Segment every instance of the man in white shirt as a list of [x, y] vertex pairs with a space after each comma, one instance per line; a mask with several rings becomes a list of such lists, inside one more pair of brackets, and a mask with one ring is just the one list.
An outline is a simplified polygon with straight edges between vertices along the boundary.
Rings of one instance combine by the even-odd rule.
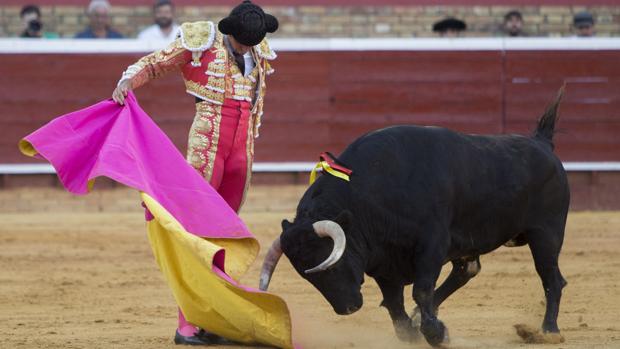
[[158, 0], [153, 7], [154, 13], [154, 24], [142, 30], [138, 35], [137, 39], [160, 40], [165, 40], [172, 42], [176, 37], [179, 26], [174, 21], [174, 4], [168, 0]]

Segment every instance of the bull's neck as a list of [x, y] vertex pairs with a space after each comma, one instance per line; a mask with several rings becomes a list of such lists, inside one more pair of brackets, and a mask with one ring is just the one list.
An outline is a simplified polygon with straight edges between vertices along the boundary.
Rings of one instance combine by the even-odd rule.
[[384, 245], [370, 234], [362, 234], [366, 251], [365, 256], [365, 271], [368, 275], [373, 276], [378, 271], [381, 266], [381, 260], [384, 260], [385, 255], [385, 251], [383, 249]]
[[403, 228], [398, 225], [400, 220], [393, 216], [393, 213], [370, 199], [356, 195], [354, 195], [352, 202], [354, 202], [353, 213], [356, 218], [355, 227], [355, 236], [360, 255], [363, 256], [365, 264], [365, 271], [368, 275], [373, 276], [386, 273], [388, 269], [394, 269], [394, 266], [386, 264], [386, 260], [390, 260], [394, 253], [401, 253], [393, 246], [399, 244], [394, 240], [395, 234]]

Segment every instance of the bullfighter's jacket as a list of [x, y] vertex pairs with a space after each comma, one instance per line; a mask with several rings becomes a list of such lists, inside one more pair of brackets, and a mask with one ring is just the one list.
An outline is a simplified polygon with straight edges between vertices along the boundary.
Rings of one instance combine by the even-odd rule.
[[253, 136], [258, 138], [258, 132], [261, 122], [266, 85], [265, 80], [266, 76], [274, 73], [269, 61], [276, 58], [276, 54], [270, 47], [266, 39], [252, 48], [251, 53], [255, 63], [255, 68], [245, 77], [235, 63], [233, 56], [229, 54], [224, 39], [225, 35], [218, 31], [213, 23], [208, 21], [181, 24], [179, 37], [165, 49], [157, 51], [142, 58], [127, 68], [119, 82], [131, 78], [131, 87], [134, 89], [173, 70], [181, 70], [183, 75], [187, 93], [192, 95], [215, 106], [221, 106], [229, 99], [249, 102], [252, 106], [251, 110], [252, 120]]

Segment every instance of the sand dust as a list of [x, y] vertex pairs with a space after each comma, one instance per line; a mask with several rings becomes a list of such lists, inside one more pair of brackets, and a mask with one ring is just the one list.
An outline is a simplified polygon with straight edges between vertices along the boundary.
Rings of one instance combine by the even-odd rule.
[[[87, 197], [72, 197], [58, 189], [0, 190], [0, 348], [175, 348], [172, 339], [176, 323], [175, 303], [154, 261], [146, 236], [143, 218], [136, 193], [127, 189], [96, 191]], [[620, 348], [620, 212], [587, 212], [570, 214], [560, 266], [568, 285], [564, 290], [558, 323], [566, 342], [558, 344], [527, 344], [516, 334], [513, 324], [521, 323], [537, 330], [542, 322], [545, 307], [543, 291], [527, 247], [503, 248], [481, 258], [482, 269], [479, 275], [442, 305], [438, 316], [449, 329], [451, 340], [446, 348], [553, 348], [557, 349], [598, 348]], [[349, 316], [338, 316], [316, 290], [296, 274], [284, 257], [274, 275], [270, 289], [286, 299], [293, 313], [295, 340], [305, 348], [430, 348], [425, 342], [409, 344], [399, 342], [396, 338], [386, 310], [379, 307], [381, 297], [375, 282], [368, 278], [363, 287], [364, 308]], [[270, 243], [280, 233], [280, 220], [292, 217], [296, 203], [305, 188], [295, 186], [254, 186], [242, 215], [263, 246], [260, 260]], [[257, 261], [243, 281], [250, 285], [257, 285], [260, 261]], [[414, 309], [409, 286], [405, 295], [408, 309]]]
[[558, 333], [543, 333], [540, 329], [524, 324], [515, 324], [514, 326], [516, 330], [518, 336], [522, 338], [526, 343], [541, 344], [559, 344], [565, 341], [564, 337]]

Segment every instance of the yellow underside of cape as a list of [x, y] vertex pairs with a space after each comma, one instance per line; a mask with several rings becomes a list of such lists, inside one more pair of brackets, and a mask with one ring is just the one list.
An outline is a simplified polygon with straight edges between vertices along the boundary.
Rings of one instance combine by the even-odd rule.
[[[288, 307], [282, 299], [272, 294], [247, 291], [235, 283], [247, 270], [257, 256], [259, 248], [258, 242], [253, 238], [237, 239], [207, 239], [188, 233], [171, 214], [153, 198], [141, 191], [142, 200], [155, 218], [147, 222], [148, 237], [156, 260], [180, 308], [188, 321], [208, 331], [232, 340], [248, 344], [261, 344], [284, 348], [294, 348], [291, 336], [292, 327]], [[225, 253], [225, 273], [233, 279], [229, 282], [220, 276], [212, 264], [217, 253]], [[37, 151], [30, 142], [23, 140], [18, 144], [21, 152], [29, 156], [35, 156]], [[88, 181], [89, 191], [93, 188], [94, 178]]]
[[155, 218], [147, 223], [148, 236], [157, 262], [167, 281], [179, 306], [188, 321], [206, 330], [235, 341], [248, 344], [259, 343], [284, 348], [292, 348], [290, 318], [288, 308], [282, 299], [271, 294], [247, 291], [225, 280], [214, 271], [213, 258], [224, 249], [226, 254], [225, 268], [227, 274], [236, 280], [245, 272], [254, 259], [258, 250], [258, 243], [253, 239], [206, 239], [188, 233], [174, 217], [146, 193], [141, 193], [143, 201]]

